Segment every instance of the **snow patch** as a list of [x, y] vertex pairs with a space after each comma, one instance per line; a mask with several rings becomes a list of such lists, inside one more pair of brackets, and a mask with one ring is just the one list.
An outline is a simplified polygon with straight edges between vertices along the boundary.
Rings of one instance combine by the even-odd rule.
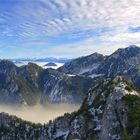
[[104, 74], [91, 74], [93, 75], [89, 75], [89, 77], [94, 78], [104, 76]]

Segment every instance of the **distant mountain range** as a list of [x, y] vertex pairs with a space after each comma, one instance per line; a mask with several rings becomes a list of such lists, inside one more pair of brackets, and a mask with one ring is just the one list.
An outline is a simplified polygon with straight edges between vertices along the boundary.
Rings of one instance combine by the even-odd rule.
[[72, 59], [64, 58], [58, 58], [48, 57], [46, 58], [23, 58], [9, 59], [9, 60], [17, 62], [27, 61], [30, 62], [53, 62], [64, 63], [69, 61]]

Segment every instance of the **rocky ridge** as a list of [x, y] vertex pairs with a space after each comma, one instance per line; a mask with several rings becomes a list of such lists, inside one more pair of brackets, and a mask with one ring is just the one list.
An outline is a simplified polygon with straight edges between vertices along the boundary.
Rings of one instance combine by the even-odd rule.
[[[65, 73], [80, 75], [93, 78], [102, 77], [107, 77], [112, 78], [118, 75], [121, 76], [123, 76], [130, 77], [134, 83], [134, 85], [135, 83], [138, 87], [140, 83], [140, 49], [139, 47], [135, 45], [132, 45], [126, 48], [120, 49], [119, 49], [109, 56], [102, 57], [104, 56], [102, 55], [97, 54], [99, 55], [94, 54], [89, 56], [84, 57], [73, 60], [65, 64], [57, 70], [64, 72]], [[83, 64], [84, 66], [84, 62], [87, 62], [86, 71], [85, 70], [82, 66]], [[85, 71], [82, 73], [78, 72], [80, 71]], [[91, 62], [91, 57], [92, 57], [93, 58]], [[77, 69], [79, 70], [77, 73]], [[96, 56], [94, 57], [91, 56]]]

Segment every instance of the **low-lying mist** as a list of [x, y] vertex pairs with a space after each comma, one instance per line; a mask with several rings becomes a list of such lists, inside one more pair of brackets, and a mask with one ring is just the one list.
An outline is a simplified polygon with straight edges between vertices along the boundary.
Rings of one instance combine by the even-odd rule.
[[42, 124], [46, 123], [50, 120], [52, 120], [56, 118], [57, 117], [64, 115], [64, 113], [70, 113], [79, 109], [79, 106], [77, 105], [61, 104], [50, 104], [45, 107], [41, 106], [42, 105], [37, 105], [33, 107], [16, 107], [6, 106], [0, 105], [0, 112], [4, 112], [9, 114], [12, 115], [16, 115], [18, 117], [23, 119], [24, 120], [30, 121], [36, 123], [42, 123]]

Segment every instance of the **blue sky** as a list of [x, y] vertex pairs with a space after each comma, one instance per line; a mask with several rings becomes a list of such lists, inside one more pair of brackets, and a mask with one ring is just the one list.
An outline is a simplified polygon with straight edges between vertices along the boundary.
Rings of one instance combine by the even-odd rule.
[[90, 54], [96, 52], [105, 54], [109, 54], [121, 47], [126, 47], [132, 44], [140, 45], [140, 0], [0, 0], [0, 58], [27, 58], [50, 57], [64, 57], [71, 58]]

